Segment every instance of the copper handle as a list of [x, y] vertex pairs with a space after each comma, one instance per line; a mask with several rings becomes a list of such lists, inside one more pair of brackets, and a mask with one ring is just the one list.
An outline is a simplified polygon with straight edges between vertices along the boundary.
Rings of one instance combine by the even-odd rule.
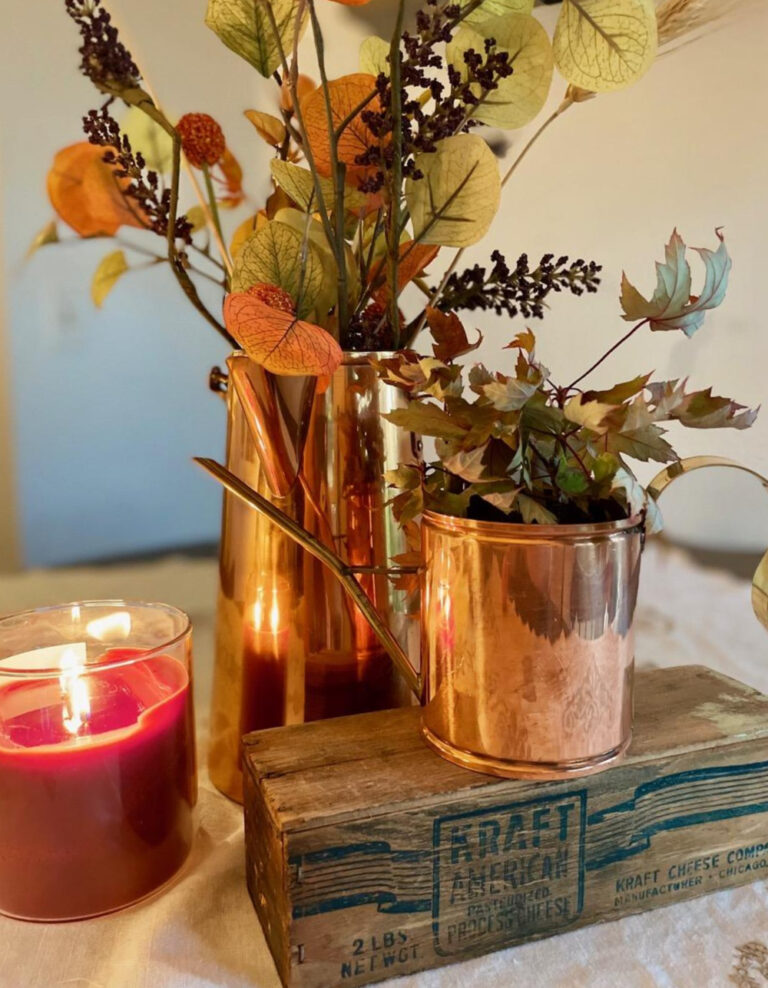
[[[754, 470], [726, 457], [701, 455], [678, 460], [658, 473], [652, 480], [647, 489], [648, 495], [656, 501], [675, 479], [685, 474], [707, 467], [723, 467], [740, 470], [753, 476], [760, 481], [764, 488], [768, 491], [768, 478]], [[768, 550], [766, 550], [753, 576], [751, 598], [753, 610], [759, 622], [768, 630]]]

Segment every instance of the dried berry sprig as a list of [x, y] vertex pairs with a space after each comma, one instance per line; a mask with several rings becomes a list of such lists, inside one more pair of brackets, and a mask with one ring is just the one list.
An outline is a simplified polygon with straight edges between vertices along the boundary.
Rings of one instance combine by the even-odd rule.
[[[434, 153], [440, 140], [469, 130], [477, 124], [471, 113], [514, 70], [507, 51], [497, 51], [494, 38], [485, 39], [483, 53], [470, 48], [463, 53], [464, 70], [447, 63], [435, 48], [452, 40], [454, 30], [466, 12], [456, 4], [434, 10], [420, 10], [417, 14], [417, 34], [403, 32], [400, 56], [402, 122], [401, 160], [403, 177], [421, 178], [414, 159], [418, 153]], [[366, 176], [360, 186], [362, 191], [377, 192], [385, 183], [385, 175], [392, 168], [393, 143], [386, 139], [393, 133], [391, 76], [381, 72], [375, 84], [382, 110], [365, 109], [360, 115], [377, 141], [355, 160], [357, 164], [376, 167], [376, 171]], [[428, 91], [431, 98], [430, 108], [426, 111], [421, 96]], [[436, 75], [445, 69], [448, 75], [448, 87]], [[437, 0], [428, 0], [428, 7], [437, 8]]]
[[110, 15], [100, 4], [100, 0], [65, 0], [66, 11], [79, 28], [83, 44], [79, 49], [81, 57], [80, 71], [103, 91], [113, 93], [120, 90], [139, 87], [141, 79], [139, 70], [130, 53], [119, 39], [117, 30], [111, 21]]
[[535, 269], [531, 270], [528, 254], [522, 253], [512, 270], [501, 252], [496, 249], [491, 256], [492, 266], [490, 270], [478, 264], [450, 276], [436, 305], [443, 311], [466, 310], [492, 311], [512, 317], [520, 314], [527, 318], [542, 318], [544, 314], [544, 301], [551, 292], [567, 291], [576, 296], [596, 292], [601, 280], [599, 276], [602, 266], [593, 261], [578, 259], [570, 263], [567, 255], [556, 258], [553, 254], [544, 254]]
[[[161, 189], [157, 172], [147, 169], [143, 154], [133, 151], [128, 136], [122, 133], [118, 123], [111, 116], [106, 106], [100, 110], [91, 110], [83, 119], [83, 128], [91, 144], [105, 147], [104, 161], [115, 166], [115, 176], [119, 179], [128, 178], [130, 183], [121, 192], [137, 216], [141, 217], [147, 228], [167, 239], [171, 200], [171, 189]], [[189, 245], [192, 241], [192, 226], [184, 215], [175, 220], [175, 236]]]

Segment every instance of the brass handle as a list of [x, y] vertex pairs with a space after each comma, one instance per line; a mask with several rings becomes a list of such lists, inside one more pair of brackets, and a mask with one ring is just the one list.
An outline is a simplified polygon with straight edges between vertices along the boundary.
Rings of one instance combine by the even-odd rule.
[[[711, 467], [723, 467], [740, 470], [753, 476], [759, 480], [768, 492], [768, 479], [754, 470], [726, 457], [714, 456], [694, 456], [677, 461], [660, 471], [653, 479], [647, 489], [648, 495], [656, 501], [672, 482], [679, 477], [699, 469]], [[753, 576], [751, 598], [753, 610], [759, 622], [768, 630], [768, 549], [763, 556]]]
[[389, 629], [385, 621], [355, 577], [355, 569], [349, 566], [336, 554], [270, 501], [259, 494], [219, 463], [211, 459], [195, 457], [194, 461], [221, 483], [230, 493], [265, 515], [280, 529], [328, 568], [356, 604], [415, 696], [423, 703], [425, 689], [423, 677], [411, 664], [407, 655]]

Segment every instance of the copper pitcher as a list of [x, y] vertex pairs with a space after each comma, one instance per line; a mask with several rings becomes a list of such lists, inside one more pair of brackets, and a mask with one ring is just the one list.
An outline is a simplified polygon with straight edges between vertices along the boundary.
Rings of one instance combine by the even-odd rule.
[[[228, 796], [241, 801], [240, 738], [247, 731], [413, 703], [412, 696], [375, 634], [325, 568], [270, 522], [226, 491], [224, 495], [209, 768], [213, 783]], [[314, 379], [272, 377], [239, 352], [228, 360], [228, 375], [217, 375], [213, 383], [225, 390], [228, 410], [227, 465], [231, 471], [356, 569], [359, 581], [403, 649], [415, 662], [419, 657], [418, 599], [397, 588], [388, 573], [392, 557], [407, 550], [405, 537], [392, 516], [384, 473], [402, 462], [414, 462], [420, 451], [415, 439], [381, 417], [405, 403], [404, 395], [380, 381], [366, 354], [349, 355], [324, 388], [316, 388]]]

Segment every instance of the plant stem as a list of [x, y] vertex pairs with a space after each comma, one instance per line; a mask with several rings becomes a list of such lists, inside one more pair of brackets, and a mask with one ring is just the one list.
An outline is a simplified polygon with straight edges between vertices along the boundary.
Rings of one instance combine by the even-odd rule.
[[636, 331], [649, 322], [649, 318], [645, 318], [635, 325], [583, 373], [572, 382], [565, 391], [570, 392], [572, 389], [599, 366], [636, 332]]
[[214, 227], [219, 239], [223, 242], [223, 237], [220, 219], [216, 197], [212, 182], [208, 164], [204, 161], [202, 168], [210, 211]]
[[167, 234], [167, 249], [170, 266], [180, 286], [191, 303], [206, 320], [227, 342], [234, 350], [240, 346], [226, 329], [208, 310], [200, 298], [196, 288], [185, 269], [176, 249], [175, 230], [178, 207], [181, 149], [181, 141], [175, 129], [171, 128], [173, 142], [172, 169]]
[[327, 241], [337, 263], [340, 264], [335, 236], [335, 231], [329, 219], [321, 184], [310, 145], [308, 141], [299, 99], [297, 82], [298, 76], [298, 40], [300, 32], [299, 28], [306, 9], [306, 0], [299, 0], [296, 15], [296, 28], [294, 33], [293, 64], [290, 68], [271, 4], [268, 0], [265, 7], [279, 53], [283, 70], [283, 77], [288, 79], [295, 117], [298, 125], [297, 135], [312, 175], [319, 213]]
[[338, 140], [336, 136], [330, 92], [325, 64], [324, 41], [315, 6], [314, 0], [307, 0], [309, 8], [326, 112], [334, 194], [334, 210], [337, 275], [337, 326], [340, 339], [346, 334], [348, 319], [348, 282], [346, 265], [344, 192], [345, 186], [345, 164], [338, 159]]
[[405, 4], [404, 0], [399, 0], [396, 21], [390, 45], [390, 78], [392, 129], [392, 143], [393, 155], [392, 160], [389, 213], [389, 275], [390, 285], [389, 316], [394, 350], [398, 348], [400, 335], [398, 297], [399, 244], [400, 240], [400, 200], [402, 181], [402, 107], [400, 43], [403, 25]]

